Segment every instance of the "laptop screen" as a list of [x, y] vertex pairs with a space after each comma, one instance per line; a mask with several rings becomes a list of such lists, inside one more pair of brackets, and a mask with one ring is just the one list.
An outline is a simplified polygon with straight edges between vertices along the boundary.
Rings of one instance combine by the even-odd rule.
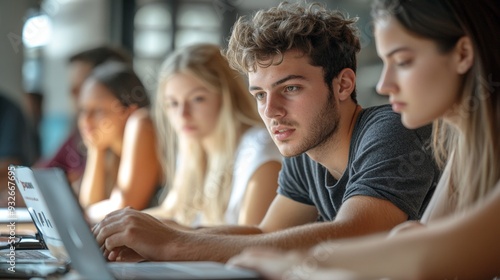
[[24, 188], [21, 193], [29, 208], [34, 208], [37, 212], [38, 219], [34, 222], [42, 229], [44, 238], [52, 254], [59, 258], [53, 251], [56, 250], [57, 254], [63, 254], [66, 258], [71, 260], [71, 266], [87, 278], [92, 279], [114, 279], [108, 270], [103, 256], [88, 225], [85, 220], [79, 204], [74, 195], [63, 171], [57, 168], [37, 169], [32, 170], [31, 168], [17, 166], [15, 170], [18, 186]]
[[17, 186], [25, 202], [35, 224], [43, 239], [45, 244], [50, 251], [52, 255], [58, 259], [65, 262], [69, 262], [70, 258], [58, 233], [58, 232], [53, 223], [53, 219], [48, 209], [46, 202], [41, 194], [39, 186], [35, 180], [31, 169], [22, 167], [14, 169], [16, 174], [15, 178]]

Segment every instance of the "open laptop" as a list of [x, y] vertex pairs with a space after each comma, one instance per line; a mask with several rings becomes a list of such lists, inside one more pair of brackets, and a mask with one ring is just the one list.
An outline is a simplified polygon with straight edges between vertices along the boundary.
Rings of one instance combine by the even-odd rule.
[[[21, 215], [26, 215], [30, 222], [35, 225], [37, 232], [34, 234], [19, 234], [15, 229], [14, 231], [15, 235], [9, 235], [8, 237], [6, 246], [2, 246], [0, 253], [0, 262], [2, 263], [9, 262], [13, 254], [10, 249], [15, 247], [15, 262], [18, 264], [25, 264], [47, 263], [63, 265], [70, 261], [67, 258], [63, 259], [58, 259], [51, 254], [46, 245], [43, 233], [44, 231], [37, 225], [41, 222], [34, 223], [33, 221], [39, 219], [37, 212], [34, 208], [21, 208]], [[18, 208], [14, 211], [18, 212]]]
[[[32, 225], [36, 226], [33, 222], [34, 214], [25, 207], [15, 207], [11, 206], [11, 208], [6, 207], [4, 208], [0, 208], [0, 225], [7, 226], [7, 231], [0, 231], [0, 255], [0, 262], [5, 262], [10, 258], [4, 254], [4, 250], [14, 246], [16, 250], [24, 250], [25, 251], [33, 249], [47, 249], [44, 243], [42, 231], [36, 227], [36, 234], [30, 227], [19, 230], [17, 225], [21, 224], [21, 229], [23, 225]], [[22, 259], [16, 253], [16, 260]]]
[[78, 272], [80, 276], [86, 279], [260, 279], [259, 275], [255, 272], [244, 269], [226, 267], [222, 264], [214, 262], [152, 262], [130, 263], [107, 263], [103, 256], [93, 235], [85, 220], [78, 202], [67, 181], [65, 174], [59, 168], [36, 169], [20, 166], [15, 166], [16, 183], [28, 207], [35, 210], [39, 219], [33, 220], [43, 232], [45, 243], [53, 255], [62, 261], [70, 260], [70, 266]]

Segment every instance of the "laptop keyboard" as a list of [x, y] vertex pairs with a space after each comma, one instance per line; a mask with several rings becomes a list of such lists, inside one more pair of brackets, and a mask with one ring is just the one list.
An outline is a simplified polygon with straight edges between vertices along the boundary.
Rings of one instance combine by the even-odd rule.
[[[41, 259], [43, 260], [54, 259], [53, 257], [36, 250], [23, 250], [21, 251], [15, 251], [15, 255], [16, 259]], [[4, 256], [7, 257], [9, 256]]]

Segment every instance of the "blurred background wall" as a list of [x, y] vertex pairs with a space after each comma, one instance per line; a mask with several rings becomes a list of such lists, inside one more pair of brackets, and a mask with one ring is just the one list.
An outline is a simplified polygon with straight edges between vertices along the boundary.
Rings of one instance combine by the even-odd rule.
[[[75, 112], [70, 99], [67, 60], [73, 53], [102, 44], [119, 45], [129, 50], [134, 56], [134, 66], [152, 96], [156, 88], [156, 75], [158, 67], [171, 50], [197, 42], [212, 42], [224, 47], [232, 25], [238, 16], [252, 14], [257, 10], [278, 5], [281, 1], [273, 0], [75, 0], [0, 0], [0, 91], [22, 106], [26, 113], [37, 125], [41, 141], [42, 157], [50, 156], [64, 139], [74, 125]], [[363, 107], [386, 103], [386, 99], [377, 95], [374, 89], [382, 67], [376, 55], [373, 39], [369, 12], [371, 0], [318, 0], [330, 9], [339, 9], [350, 15], [359, 17], [358, 25], [362, 47], [359, 57], [358, 76], [358, 99]], [[36, 103], [43, 99], [40, 112], [36, 112]]]

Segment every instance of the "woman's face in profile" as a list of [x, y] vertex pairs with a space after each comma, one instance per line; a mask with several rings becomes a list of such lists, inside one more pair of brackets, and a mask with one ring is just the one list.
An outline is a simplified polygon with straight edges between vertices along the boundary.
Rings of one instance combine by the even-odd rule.
[[99, 148], [107, 148], [114, 142], [122, 140], [126, 122], [130, 114], [130, 108], [125, 107], [105, 86], [94, 80], [87, 80], [83, 85], [78, 101], [78, 106], [79, 110], [78, 117], [78, 124], [81, 134], [87, 145], [91, 144]]
[[456, 55], [456, 50], [454, 49], [447, 53], [440, 52], [436, 43], [429, 39], [415, 36], [409, 32], [394, 18], [385, 18], [376, 20], [375, 29], [375, 37], [378, 54], [384, 63], [384, 68], [376, 89], [380, 94], [389, 95], [393, 110], [401, 114], [403, 124], [409, 128], [417, 128], [430, 123], [437, 118], [445, 116], [450, 112], [453, 105], [457, 103], [462, 81], [462, 77], [458, 70]]
[[163, 108], [164, 108], [170, 123], [174, 128], [177, 133], [183, 136], [200, 140], [210, 135], [214, 130], [217, 124], [222, 101], [221, 94], [209, 90], [200, 80], [189, 74], [182, 73], [178, 73], [173, 75], [168, 79], [163, 92], [164, 101]]

